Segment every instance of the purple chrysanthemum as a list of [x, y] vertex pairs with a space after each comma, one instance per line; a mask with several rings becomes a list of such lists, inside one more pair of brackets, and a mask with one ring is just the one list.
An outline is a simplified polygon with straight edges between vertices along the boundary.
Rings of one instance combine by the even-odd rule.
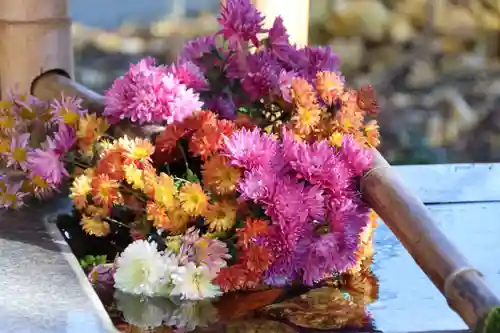
[[238, 50], [245, 49], [248, 42], [253, 43], [256, 47], [259, 45], [258, 34], [264, 32], [263, 26], [264, 16], [253, 6], [249, 0], [227, 0], [226, 4], [221, 7], [220, 14], [217, 20], [222, 27], [218, 34], [222, 34], [232, 48]]
[[64, 124], [60, 124], [58, 131], [54, 135], [54, 149], [58, 154], [63, 155], [71, 149], [75, 143], [77, 139], [76, 134], [74, 129]]
[[246, 60], [247, 70], [246, 74], [241, 81], [244, 89], [249, 95], [252, 100], [256, 100], [264, 96], [275, 94], [279, 92], [279, 76], [281, 68], [278, 63], [276, 56], [271, 53], [270, 51], [264, 50], [248, 56]]
[[210, 110], [218, 114], [220, 118], [225, 119], [233, 120], [236, 114], [236, 106], [233, 98], [229, 97], [216, 96], [210, 99], [205, 102], [205, 107]]
[[340, 153], [345, 162], [349, 167], [351, 171], [354, 176], [362, 176], [365, 172], [371, 168], [372, 164], [372, 154], [370, 150], [361, 146], [351, 135], [344, 135], [342, 140], [342, 144], [340, 149]]
[[216, 48], [216, 36], [202, 36], [204, 37], [199, 37], [191, 40], [185, 45], [180, 55], [179, 60], [180, 62], [190, 61], [200, 66], [199, 59], [205, 54], [210, 52]]
[[316, 78], [316, 74], [323, 71], [332, 72], [338, 72], [340, 65], [340, 60], [337, 54], [333, 53], [331, 46], [318, 46], [314, 47], [306, 47], [297, 51], [301, 54], [300, 62], [296, 65], [298, 65], [300, 74], [306, 78], [312, 80]]
[[180, 83], [178, 79], [164, 67], [156, 67], [153, 59], [147, 58], [135, 65], [131, 65], [129, 72], [117, 79], [106, 93], [104, 114], [112, 123], [126, 118], [141, 124], [151, 122], [162, 123], [167, 122], [180, 121], [202, 107], [199, 97], [192, 89], [188, 89], [186, 85]]
[[56, 149], [56, 143], [51, 138], [47, 138], [47, 141], [44, 146], [44, 149], [36, 149], [28, 154], [28, 167], [31, 177], [38, 176], [45, 180], [50, 185], [57, 185], [61, 183], [64, 177], [70, 176], [68, 172], [65, 168], [63, 161], [61, 161], [61, 154]]

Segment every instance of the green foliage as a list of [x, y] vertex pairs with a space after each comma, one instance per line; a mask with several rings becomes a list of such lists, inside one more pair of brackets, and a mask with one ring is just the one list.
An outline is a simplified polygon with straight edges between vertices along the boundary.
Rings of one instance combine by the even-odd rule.
[[200, 180], [198, 176], [189, 168], [187, 168], [186, 175], [186, 180], [193, 183], [200, 183]]
[[95, 256], [89, 255], [87, 255], [82, 258], [79, 261], [83, 269], [89, 268], [100, 264], [105, 264], [107, 261], [107, 255], [99, 255]]
[[485, 325], [483, 329], [482, 333], [499, 333], [500, 331], [500, 307], [495, 307], [497, 308], [492, 309], [488, 315], [485, 321]]

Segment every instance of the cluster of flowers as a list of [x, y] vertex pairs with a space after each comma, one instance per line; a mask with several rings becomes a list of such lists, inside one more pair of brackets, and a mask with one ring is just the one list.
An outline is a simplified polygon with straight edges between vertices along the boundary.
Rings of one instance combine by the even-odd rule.
[[45, 198], [51, 195], [69, 174], [66, 168], [66, 162], [70, 162], [74, 153], [74, 147], [78, 146], [80, 152], [87, 155], [91, 152], [92, 144], [102, 136], [108, 127], [104, 119], [99, 119], [94, 115], [90, 115], [81, 105], [81, 101], [70, 97], [63, 97], [50, 103], [44, 102], [32, 96], [24, 96], [12, 94], [7, 99], [0, 101], [0, 167], [0, 208], [19, 208], [23, 206], [27, 197], [34, 196], [40, 198]]
[[[114, 261], [113, 274], [115, 288], [127, 293], [148, 296], [174, 296], [193, 301], [214, 298], [226, 292], [297, 283], [311, 285], [356, 267], [364, 255], [373, 225], [369, 207], [363, 202], [358, 188], [360, 176], [372, 166], [370, 148], [379, 144], [377, 122], [365, 119], [378, 111], [373, 91], [369, 86], [356, 90], [348, 88], [340, 74], [338, 57], [327, 47], [296, 47], [290, 43], [282, 19], [278, 17], [269, 31], [263, 28], [264, 17], [246, 0], [228, 0], [220, 13], [221, 30], [215, 35], [196, 39], [188, 43], [176, 63], [170, 66], [158, 66], [149, 58], [136, 64], [107, 91], [103, 118], [88, 114], [73, 100], [58, 101], [44, 113], [51, 134], [40, 148], [26, 149], [26, 167], [17, 161], [20, 168], [49, 187], [55, 187], [67, 175], [72, 177], [71, 198], [81, 217], [82, 228], [89, 234], [100, 237], [112, 236], [116, 229], [127, 229], [131, 242]], [[142, 125], [149, 124], [163, 125], [165, 129], [155, 138], [108, 138], [104, 133], [109, 125], [124, 120]], [[5, 155], [11, 166], [18, 144], [9, 142]], [[68, 172], [64, 165], [73, 165], [73, 171]]]

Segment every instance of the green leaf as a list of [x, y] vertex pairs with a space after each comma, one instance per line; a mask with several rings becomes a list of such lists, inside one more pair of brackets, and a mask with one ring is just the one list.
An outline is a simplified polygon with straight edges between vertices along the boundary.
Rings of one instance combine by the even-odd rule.
[[188, 168], [186, 174], [186, 180], [188, 180], [190, 182], [194, 182], [199, 183], [200, 181], [198, 177], [192, 170]]

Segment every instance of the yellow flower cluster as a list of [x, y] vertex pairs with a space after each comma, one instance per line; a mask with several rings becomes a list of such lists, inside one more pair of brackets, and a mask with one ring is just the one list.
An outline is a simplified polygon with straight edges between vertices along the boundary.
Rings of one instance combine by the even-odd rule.
[[97, 236], [106, 236], [110, 231], [109, 222], [121, 223], [110, 218], [111, 208], [117, 206], [125, 206], [134, 212], [137, 220], [142, 225], [146, 223], [155, 228], [168, 231], [170, 235], [182, 234], [191, 224], [197, 223], [198, 217], [202, 217], [211, 232], [220, 232], [232, 228], [235, 224], [238, 207], [235, 197], [237, 183], [240, 177], [239, 169], [229, 166], [225, 157], [216, 154], [209, 158], [203, 166], [203, 183], [193, 180], [188, 181], [157, 170], [151, 159], [155, 149], [149, 140], [124, 137], [112, 142], [103, 141], [99, 146], [99, 153], [96, 165], [85, 169], [72, 183], [70, 196], [76, 208], [82, 212], [81, 226], [87, 233]]

